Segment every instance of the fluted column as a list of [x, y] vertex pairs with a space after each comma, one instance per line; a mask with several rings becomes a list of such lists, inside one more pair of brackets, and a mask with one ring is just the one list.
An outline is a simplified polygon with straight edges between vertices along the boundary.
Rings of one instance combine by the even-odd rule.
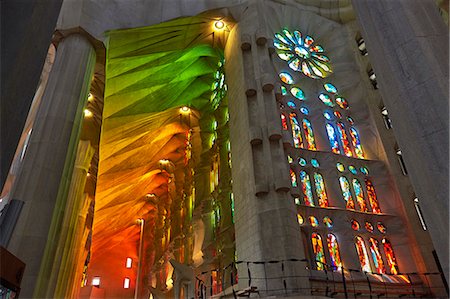
[[[449, 224], [448, 211], [449, 207], [448, 194], [449, 190], [448, 177], [448, 139], [449, 135], [448, 116], [448, 90], [449, 86], [448, 67], [448, 30], [439, 14], [435, 1], [429, 0], [394, 1], [390, 0], [369, 1], [371, 0], [353, 0], [353, 6], [360, 24], [370, 57], [380, 87], [380, 91], [393, 123], [393, 130], [403, 155], [411, 182], [422, 206], [423, 214], [444, 272], [448, 282], [449, 260]], [[413, 198], [406, 204], [413, 205]]]
[[25, 298], [32, 297], [43, 297], [46, 291], [60, 232], [58, 227], [63, 219], [68, 190], [70, 184], [83, 116], [83, 110], [85, 106], [92, 76], [96, 57], [94, 48], [86, 38], [80, 34], [68, 35], [62, 40], [58, 47], [54, 64], [37, 115], [21, 171], [18, 176], [12, 191], [12, 198], [25, 202], [23, 208], [16, 220], [16, 225], [7, 248], [27, 264], [22, 282], [21, 296]]

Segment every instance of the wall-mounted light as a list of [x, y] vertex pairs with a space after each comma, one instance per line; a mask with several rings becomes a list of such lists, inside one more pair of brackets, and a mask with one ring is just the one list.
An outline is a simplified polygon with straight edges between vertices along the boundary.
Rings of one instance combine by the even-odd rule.
[[98, 277], [94, 277], [92, 280], [92, 286], [94, 286], [99, 287], [100, 285], [101, 280], [100, 277], [96, 276]]
[[180, 112], [184, 114], [190, 113], [191, 109], [189, 107], [185, 106], [184, 106], [180, 108]]
[[225, 28], [225, 24], [222, 20], [218, 20], [214, 22], [214, 28], [217, 30], [223, 30]]
[[88, 97], [88, 101], [90, 102], [94, 100], [94, 97], [91, 92], [90, 94], [89, 92]]
[[123, 284], [124, 289], [128, 289], [130, 286], [130, 278], [126, 277], [124, 280], [124, 286]]
[[93, 116], [93, 113], [88, 109], [84, 109], [84, 117], [87, 117], [88, 118]]
[[128, 269], [132, 268], [132, 258], [128, 257], [126, 260], [126, 268], [128, 268]]

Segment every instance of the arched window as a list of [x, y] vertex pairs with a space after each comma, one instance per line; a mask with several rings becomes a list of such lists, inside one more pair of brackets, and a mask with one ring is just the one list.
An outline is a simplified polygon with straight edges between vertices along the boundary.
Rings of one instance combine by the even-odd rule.
[[322, 239], [320, 235], [316, 233], [312, 233], [312, 237], [311, 237], [314, 256], [315, 261], [317, 270], [324, 270], [326, 262], [324, 252], [323, 246]]
[[342, 262], [341, 262], [339, 246], [336, 237], [332, 234], [328, 234], [327, 239], [327, 243], [330, 256], [330, 260], [331, 266], [333, 271], [342, 269]]
[[327, 133], [331, 148], [332, 152], [338, 154], [340, 154], [339, 144], [337, 136], [335, 129], [331, 124], [327, 123], [326, 126]]
[[346, 208], [349, 209], [355, 209], [355, 205], [351, 194], [349, 180], [348, 182], [347, 178], [342, 176], [342, 177], [339, 178], [340, 185], [343, 197], [346, 202]]
[[360, 209], [360, 211], [367, 212], [368, 210], [364, 197], [364, 195], [361, 184], [360, 183], [357, 179], [354, 178], [352, 181], [353, 186], [358, 204]]
[[348, 138], [346, 133], [344, 124], [341, 122], [337, 122], [338, 131], [339, 137], [340, 138], [344, 153], [346, 156], [351, 157], [353, 156]]
[[297, 180], [295, 172], [291, 169], [290, 168], [291, 183], [292, 187], [297, 187]]
[[288, 130], [287, 121], [285, 114], [282, 113], [281, 115], [282, 127], [283, 130]]
[[303, 119], [302, 124], [305, 136], [306, 144], [308, 150], [316, 150], [316, 148], [314, 136], [312, 127], [310, 121], [307, 119]]
[[320, 208], [321, 207], [327, 207], [329, 206], [328, 201], [327, 194], [326, 194], [324, 181], [322, 175], [319, 173], [314, 173], [314, 179], [316, 192], [318, 199]]
[[301, 129], [300, 127], [295, 113], [290, 113], [289, 116], [292, 129], [292, 133], [293, 137], [294, 145], [295, 148], [303, 148], [302, 137], [301, 133]]
[[356, 156], [359, 158], [363, 159], [365, 158], [364, 155], [363, 149], [361, 145], [359, 135], [357, 131], [354, 127], [350, 127], [350, 131], [351, 141], [355, 151]]
[[398, 266], [393, 249], [391, 243], [385, 238], [383, 238], [382, 241], [386, 258], [390, 271], [391, 274], [398, 274], [399, 272]]
[[380, 274], [385, 273], [386, 271], [382, 258], [379, 248], [377, 239], [371, 238], [369, 240], [370, 249], [372, 256], [373, 261], [376, 269], [376, 272]]
[[371, 269], [369, 259], [365, 245], [364, 241], [360, 236], [356, 236], [355, 239], [355, 244], [360, 263], [362, 270], [366, 272], [371, 272]]
[[369, 179], [365, 179], [365, 183], [367, 191], [369, 202], [371, 206], [373, 214], [374, 213], [381, 213], [381, 211], [378, 202], [374, 187], [372, 183]]
[[303, 196], [305, 204], [305, 205], [310, 206], [315, 206], [314, 204], [312, 190], [310, 179], [309, 175], [304, 171], [300, 171], [300, 179], [302, 187]]

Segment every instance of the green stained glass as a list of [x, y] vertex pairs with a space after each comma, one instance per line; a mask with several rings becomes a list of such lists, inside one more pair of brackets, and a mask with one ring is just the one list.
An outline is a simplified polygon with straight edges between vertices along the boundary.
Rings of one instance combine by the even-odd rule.
[[352, 165], [351, 164], [348, 168], [351, 173], [355, 175], [357, 174], [357, 170], [355, 166]]
[[335, 94], [337, 93], [337, 89], [333, 84], [329, 83], [325, 83], [324, 86], [325, 90], [330, 93]]
[[282, 86], [281, 87], [281, 93], [282, 95], [286, 95], [287, 94], [287, 90], [286, 87]]
[[304, 166], [308, 165], [307, 164], [307, 161], [303, 158], [299, 158], [299, 165]]
[[312, 189], [309, 175], [304, 171], [302, 171], [304, 170], [300, 171], [300, 179], [302, 186], [303, 198], [306, 206], [315, 206], [313, 199]]
[[346, 99], [342, 97], [337, 97], [336, 99], [336, 103], [339, 104], [337, 105], [343, 109], [348, 109], [349, 107], [348, 103]]
[[323, 222], [327, 228], [332, 228], [333, 224], [333, 223], [330, 217], [326, 216], [323, 218]]
[[336, 166], [338, 170], [338, 171], [343, 172], [345, 171], [345, 167], [342, 163], [338, 162], [336, 165]]
[[318, 168], [320, 166], [318, 161], [316, 160], [318, 159], [311, 159], [311, 165], [316, 168]]
[[285, 72], [281, 72], [279, 75], [280, 78], [282, 82], [286, 83], [287, 84], [293, 84], [294, 82], [293, 78], [292, 77], [289, 73]]
[[370, 174], [369, 173], [369, 171], [367, 167], [363, 166], [364, 167], [360, 167], [361, 174], [362, 173], [366, 175]]
[[325, 105], [330, 107], [334, 107], [334, 105], [332, 101], [331, 100], [330, 96], [324, 93], [320, 93], [322, 94], [319, 94], [319, 98]]
[[305, 95], [303, 91], [303, 90], [299, 89], [301, 88], [296, 87], [292, 87], [290, 91], [292, 95], [298, 99], [303, 100], [305, 99]]

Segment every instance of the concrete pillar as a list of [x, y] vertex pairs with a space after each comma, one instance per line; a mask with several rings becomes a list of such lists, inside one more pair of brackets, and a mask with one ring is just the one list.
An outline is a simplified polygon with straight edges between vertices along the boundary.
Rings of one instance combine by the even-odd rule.
[[378, 82], [383, 99], [393, 122], [393, 129], [404, 158], [410, 179], [421, 203], [423, 214], [444, 272], [448, 282], [449, 260], [448, 211], [449, 207], [448, 196], [448, 133], [448, 31], [433, 0], [394, 1], [390, 0], [371, 1], [367, 0], [353, 0], [353, 4]]
[[87, 39], [81, 35], [75, 33], [63, 39], [58, 47], [55, 61], [38, 111], [27, 151], [25, 155], [21, 172], [19, 173], [12, 191], [12, 198], [25, 202], [23, 208], [16, 221], [16, 225], [7, 248], [27, 264], [23, 278], [21, 296], [25, 298], [32, 297], [41, 297], [45, 294], [52, 267], [54, 253], [58, 242], [59, 234], [59, 225], [63, 218], [65, 210], [65, 203], [70, 182], [83, 116], [83, 110], [85, 106], [92, 76], [96, 57], [94, 49]]

